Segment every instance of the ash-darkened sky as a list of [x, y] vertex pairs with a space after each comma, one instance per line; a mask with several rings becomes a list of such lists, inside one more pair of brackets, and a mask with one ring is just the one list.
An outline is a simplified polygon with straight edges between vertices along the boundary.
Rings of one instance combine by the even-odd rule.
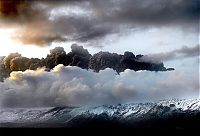
[[[82, 73], [88, 73], [85, 75], [95, 80], [93, 84], [89, 83], [90, 80], [81, 75], [82, 80], [73, 81], [80, 78], [75, 74], [71, 80], [66, 79], [66, 86], [60, 87], [61, 82], [54, 80], [61, 74], [56, 75], [54, 71], [47, 72], [43, 70], [14, 73], [2, 83], [0, 83], [0, 87], [7, 91], [0, 95], [1, 101], [8, 105], [10, 104], [8, 100], [12, 101], [16, 100], [19, 105], [26, 101], [21, 101], [13, 96], [27, 99], [32, 95], [25, 93], [47, 87], [41, 92], [34, 91], [35, 98], [31, 99], [30, 101], [37, 99], [44, 105], [64, 104], [68, 103], [78, 104], [82, 103], [73, 101], [79, 97], [84, 98], [83, 101], [90, 102], [94, 99], [107, 101], [112, 100], [112, 102], [125, 101], [128, 95], [131, 94], [129, 99], [142, 100], [146, 98], [150, 100], [152, 99], [146, 96], [155, 96], [155, 98], [174, 97], [199, 97], [199, 30], [200, 0], [61, 0], [57, 1], [49, 0], [0, 0], [0, 56], [7, 56], [11, 53], [21, 53], [17, 57], [22, 56], [32, 58], [32, 57], [39, 58], [30, 61], [37, 61], [49, 54], [49, 50], [59, 46], [63, 48], [66, 52], [70, 52], [71, 45], [75, 43], [82, 46], [87, 49], [92, 55], [100, 51], [108, 51], [112, 53], [124, 54], [125, 50], [137, 54], [144, 54], [141, 60], [145, 62], [164, 62], [165, 66], [175, 68], [175, 71], [157, 73], [149, 72], [133, 73], [136, 71], [127, 71], [133, 74], [133, 78], [127, 77], [130, 81], [126, 80], [122, 75], [128, 76], [126, 70], [120, 75], [110, 78], [105, 74], [100, 72], [101, 77], [97, 80], [95, 75], [85, 71], [74, 69]], [[75, 82], [81, 83], [79, 87], [86, 89], [82, 92], [78, 91], [79, 88], [74, 88], [75, 91], [66, 92], [67, 85], [74, 87]], [[99, 86], [104, 92], [107, 85], [107, 93], [98, 94], [90, 91], [97, 90]], [[16, 80], [24, 81], [21, 90], [15, 85]], [[38, 82], [43, 79], [49, 81], [43, 86]], [[154, 86], [147, 91], [148, 87], [141, 85], [148, 81], [148, 86]], [[67, 68], [62, 68], [64, 75], [68, 75]], [[105, 79], [111, 82], [109, 86], [105, 83], [101, 81]], [[70, 96], [67, 102], [63, 100], [69, 95]], [[8, 62], [18, 62], [15, 58]], [[45, 92], [50, 93], [46, 99]], [[114, 74], [110, 71], [106, 70], [110, 75]], [[124, 94], [119, 90], [126, 90]], [[38, 85], [38, 88], [31, 88]], [[46, 100], [48, 104], [43, 104]], [[3, 57], [0, 61], [2, 64]], [[71, 61], [76, 64], [75, 60]], [[40, 78], [36, 78], [39, 74]], [[72, 72], [74, 71], [72, 66]]]
[[62, 0], [58, 1], [46, 0], [36, 0], [32, 1], [26, 0], [1, 0], [0, 7], [0, 23], [2, 36], [10, 31], [11, 39], [17, 40], [20, 44], [42, 46], [50, 46], [54, 43], [61, 42], [70, 44], [76, 42], [96, 48], [97, 47], [101, 47], [106, 50], [114, 47], [113, 51], [118, 51], [124, 48], [124, 46], [128, 49], [135, 50], [139, 50], [138, 46], [142, 46], [140, 50], [147, 50], [149, 47], [154, 48], [153, 52], [157, 52], [163, 48], [158, 46], [164, 46], [164, 49], [175, 49], [184, 45], [187, 46], [194, 46], [198, 44], [199, 13], [200, 11], [199, 4], [199, 0], [174, 0], [176, 1], [168, 0], [145, 0], [141, 1], [137, 0], [100, 0]]

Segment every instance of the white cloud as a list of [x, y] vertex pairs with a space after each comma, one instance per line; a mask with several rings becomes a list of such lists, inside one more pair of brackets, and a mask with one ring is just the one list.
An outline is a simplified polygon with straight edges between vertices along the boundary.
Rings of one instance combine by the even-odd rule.
[[191, 98], [198, 97], [199, 93], [198, 90], [199, 86], [198, 74], [194, 74], [174, 71], [168, 72], [154, 72], [144, 71], [136, 72], [129, 70], [127, 70], [119, 75], [115, 73], [115, 71], [108, 69], [96, 73], [89, 71], [76, 67], [65, 67], [62, 65], [57, 65], [51, 72], [47, 72], [43, 69], [39, 69], [35, 71], [28, 70], [24, 72], [12, 72], [10, 77], [0, 84], [0, 105], [6, 107], [36, 107], [53, 106], [74, 105], [97, 104], [115, 104], [128, 102], [145, 101], [152, 101], [167, 98]]

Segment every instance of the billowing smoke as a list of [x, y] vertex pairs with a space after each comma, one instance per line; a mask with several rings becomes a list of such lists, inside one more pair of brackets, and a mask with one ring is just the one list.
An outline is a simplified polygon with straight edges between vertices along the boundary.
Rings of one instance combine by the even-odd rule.
[[72, 50], [69, 54], [68, 52], [68, 56], [71, 60], [69, 64], [71, 66], [76, 66], [80, 67], [84, 69], [88, 69], [89, 62], [92, 55], [85, 49], [84, 50], [83, 46], [79, 46], [75, 44], [74, 43], [71, 47]]
[[0, 81], [3, 81], [3, 79], [8, 77], [12, 70], [11, 69], [11, 61], [17, 57], [21, 57], [21, 55], [17, 53], [12, 53], [10, 54], [6, 57], [1, 57], [0, 64]]
[[131, 70], [126, 70], [119, 75], [113, 70], [108, 68], [98, 73], [94, 72], [90, 70], [80, 69], [82, 68], [68, 66], [66, 67], [60, 64], [51, 70], [51, 72], [47, 72], [44, 68], [38, 69], [34, 71], [32, 70], [27, 70], [24, 72], [19, 71], [11, 73], [9, 78], [7, 78], [4, 82], [0, 82], [0, 105], [4, 107], [42, 107], [51, 106], [82, 105], [93, 104], [97, 105], [102, 104], [114, 104], [130, 102], [149, 101], [171, 98], [194, 98], [198, 97], [199, 82], [198, 81], [198, 74], [173, 71], [171, 72], [156, 72], [145, 71], [135, 72]]
[[43, 59], [39, 60], [41, 59], [35, 58], [31, 58], [31, 59], [21, 56], [21, 54], [17, 53], [12, 53], [5, 57], [2, 57], [0, 61], [0, 81], [4, 81], [2, 80], [8, 77], [9, 77], [10, 73], [13, 71], [24, 71], [28, 69], [35, 70], [38, 68], [42, 67], [43, 65], [42, 66], [42, 61]]
[[4, 78], [8, 77], [10, 75], [7, 75], [8, 71], [7, 73], [4, 63], [4, 58], [6, 57], [0, 57], [0, 82], [2, 82]]
[[115, 53], [104, 52], [100, 52], [98, 53], [93, 55], [91, 59], [90, 60], [89, 68], [95, 70], [97, 73], [99, 70], [103, 70], [106, 68], [111, 68], [118, 72], [118, 73], [122, 72], [127, 69], [130, 69], [136, 71], [141, 70], [158, 71], [164, 71], [171, 70], [165, 68], [163, 63], [161, 62], [156, 62], [156, 63], [148, 61], [141, 61], [141, 59], [140, 58], [144, 55], [136, 55], [136, 56], [131, 52], [125, 52], [124, 55], [119, 55]]
[[56, 65], [61, 64], [65, 65], [66, 66], [70, 65], [71, 66], [76, 66], [80, 67], [84, 69], [88, 69], [88, 65], [91, 57], [92, 56], [87, 50], [82, 47], [84, 46], [79, 46], [75, 44], [74, 43], [71, 47], [71, 53], [70, 51], [67, 55], [63, 47], [57, 47], [51, 50], [50, 49], [50, 53], [44, 60], [46, 65], [45, 66], [49, 69], [51, 69], [55, 67]]
[[63, 64], [65, 66], [75, 66], [79, 67], [83, 69], [91, 69], [96, 72], [98, 72], [107, 68], [110, 68], [114, 70], [118, 73], [122, 72], [127, 69], [130, 69], [136, 71], [140, 70], [159, 71], [164, 71], [171, 70], [165, 68], [163, 63], [162, 62], [158, 63], [154, 63], [150, 62], [142, 61], [139, 59], [143, 56], [141, 55], [136, 55], [136, 56], [131, 52], [125, 52], [124, 55], [120, 55], [115, 53], [104, 52], [100, 52], [95, 54], [92, 56], [88, 51], [88, 50], [83, 48], [83, 46], [79, 46], [75, 44], [74, 43], [71, 47], [72, 50], [67, 55], [63, 47], [57, 47], [51, 50], [50, 49], [50, 54], [48, 54], [46, 58], [39, 59], [37, 58], [28, 58], [24, 57], [17, 53], [12, 53], [6, 57], [2, 59], [0, 64], [1, 68], [0, 71], [3, 75], [1, 76], [1, 80], [4, 78], [8, 77], [11, 72], [14, 71], [24, 71], [29, 69], [31, 70], [35, 70], [38, 68], [46, 67], [45, 68], [46, 71], [49, 71], [59, 64]]
[[97, 72], [99, 72], [99, 71], [107, 68], [111, 68], [117, 71], [117, 72], [122, 71], [123, 71], [123, 68], [120, 62], [121, 58], [122, 60], [122, 55], [117, 55], [119, 54], [113, 53], [114, 54], [107, 52], [100, 52], [95, 54], [94, 54], [90, 60], [89, 68], [92, 69], [93, 69]]

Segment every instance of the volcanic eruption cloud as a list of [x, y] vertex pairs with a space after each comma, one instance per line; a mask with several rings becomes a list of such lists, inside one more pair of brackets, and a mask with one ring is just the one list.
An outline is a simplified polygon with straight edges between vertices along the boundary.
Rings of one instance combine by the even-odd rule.
[[47, 55], [46, 58], [38, 59], [40, 58], [31, 58], [23, 57], [21, 54], [17, 53], [12, 53], [5, 57], [1, 57], [0, 62], [1, 81], [3, 81], [3, 79], [8, 77], [12, 71], [24, 71], [29, 69], [32, 70], [36, 70], [39, 68], [45, 67], [46, 71], [49, 71], [59, 64], [63, 64], [65, 66], [75, 66], [79, 67], [83, 69], [90, 69], [94, 71], [94, 72], [98, 72], [107, 68], [111, 68], [119, 74], [121, 72], [125, 71], [126, 69], [130, 69], [136, 71], [142, 70], [155, 71], [167, 71], [174, 70], [174, 68], [165, 68], [163, 62], [158, 61], [154, 63], [152, 59], [148, 61], [149, 60], [145, 58], [145, 56], [140, 54], [135, 56], [132, 52], [126, 52], [122, 55], [116, 53], [104, 52], [101, 51], [93, 55], [90, 54], [87, 49], [84, 49], [83, 46], [78, 46], [77, 44], [73, 44], [71, 47], [71, 51], [67, 55], [63, 47], [57, 47], [53, 49], [50, 50], [50, 54]]
[[[198, 41], [199, 29], [199, 15], [200, 11], [199, 0], [91, 0], [0, 0], [0, 31], [0, 37], [6, 35], [2, 32], [9, 30], [13, 30], [14, 34], [6, 40], [2, 38], [0, 50], [8, 50], [8, 55], [0, 56], [0, 107], [35, 107], [66, 106], [113, 104], [136, 102], [152, 101], [171, 98], [199, 98], [199, 45]], [[25, 51], [23, 49], [30, 46], [36, 48], [51, 49], [48, 55], [42, 58], [29, 58], [22, 55]], [[7, 48], [7, 44], [17, 47], [23, 48], [21, 53], [13, 53]], [[85, 47], [104, 50], [92, 54]], [[71, 46], [71, 51], [66, 53], [64, 49], [70, 44]], [[139, 52], [142, 51], [142, 54], [135, 54], [131, 51]], [[55, 47], [54, 45], [62, 46], [64, 42], [64, 47]], [[122, 48], [128, 50], [121, 53]], [[115, 48], [117, 53], [110, 48]], [[14, 40], [16, 44], [10, 44]]]
[[93, 55], [89, 54], [89, 52], [81, 46], [74, 44], [71, 47], [72, 51], [67, 54], [62, 47], [57, 47], [51, 50], [47, 57], [42, 59], [34, 58], [26, 58], [17, 53], [13, 53], [5, 57], [1, 57], [1, 76], [4, 77], [0, 83], [0, 104], [4, 107], [38, 107], [53, 106], [74, 105], [72, 106], [91, 104], [95, 105], [102, 104], [115, 104], [129, 102], [147, 101], [158, 100], [164, 98], [181, 98], [194, 97], [198, 96], [198, 75], [174, 71], [170, 71], [174, 68], [167, 69], [162, 62], [157, 63], [142, 61], [141, 59], [143, 55], [135, 55], [130, 52], [125, 52], [123, 56], [115, 53], [104, 52], [100, 52]]

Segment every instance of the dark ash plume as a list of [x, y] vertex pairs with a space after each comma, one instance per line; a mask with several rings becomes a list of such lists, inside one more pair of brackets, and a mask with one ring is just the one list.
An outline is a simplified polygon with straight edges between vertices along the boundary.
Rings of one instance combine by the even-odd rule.
[[88, 52], [88, 50], [83, 48], [83, 46], [79, 46], [75, 44], [74, 43], [71, 47], [72, 51], [69, 53], [68, 54], [68, 58], [70, 58], [70, 62], [69, 65], [72, 66], [76, 66], [80, 67], [84, 69], [88, 69], [89, 62], [92, 55]]
[[163, 63], [162, 62], [158, 63], [145, 62], [140, 60], [140, 58], [144, 55], [136, 55], [136, 58], [135, 55], [131, 52], [125, 52], [124, 55], [119, 55], [115, 53], [104, 52], [100, 52], [98, 53], [93, 55], [91, 59], [90, 60], [89, 68], [95, 70], [93, 71], [98, 72], [107, 68], [111, 68], [118, 72], [118, 73], [122, 72], [127, 69], [130, 69], [136, 71], [142, 70], [157, 71], [166, 71], [169, 70], [165, 68]]
[[121, 58], [122, 60], [122, 55], [119, 55], [115, 53], [103, 52], [102, 51], [100, 52], [95, 54], [91, 57], [89, 65], [89, 68], [94, 70], [96, 72], [100, 72], [98, 71], [103, 70], [107, 68], [111, 68], [118, 72], [120, 72], [124, 70], [121, 63], [120, 62]]
[[124, 55], [120, 55], [116, 53], [102, 52], [97, 53], [92, 56], [88, 51], [88, 50], [83, 48], [83, 46], [79, 46], [75, 44], [74, 43], [71, 47], [71, 51], [67, 55], [63, 47], [57, 47], [51, 50], [50, 49], [50, 54], [48, 54], [46, 58], [39, 59], [37, 58], [28, 58], [21, 56], [21, 54], [16, 53], [12, 53], [6, 57], [2, 57], [0, 60], [0, 79], [2, 82], [4, 78], [8, 77], [11, 72], [14, 71], [24, 71], [29, 69], [31, 70], [35, 70], [39, 68], [44, 67], [46, 68], [46, 71], [49, 71], [59, 64], [63, 64], [65, 66], [75, 66], [79, 67], [83, 69], [90, 69], [94, 71], [94, 72], [98, 72], [107, 68], [110, 68], [114, 70], [118, 73], [122, 72], [128, 69], [136, 71], [140, 70], [157, 71], [163, 71], [174, 70], [173, 68], [167, 69], [165, 68], [163, 63], [162, 62], [156, 63], [149, 61], [143, 61], [140, 59], [144, 56], [142, 55], [136, 55], [136, 56], [131, 52], [125, 52]]

